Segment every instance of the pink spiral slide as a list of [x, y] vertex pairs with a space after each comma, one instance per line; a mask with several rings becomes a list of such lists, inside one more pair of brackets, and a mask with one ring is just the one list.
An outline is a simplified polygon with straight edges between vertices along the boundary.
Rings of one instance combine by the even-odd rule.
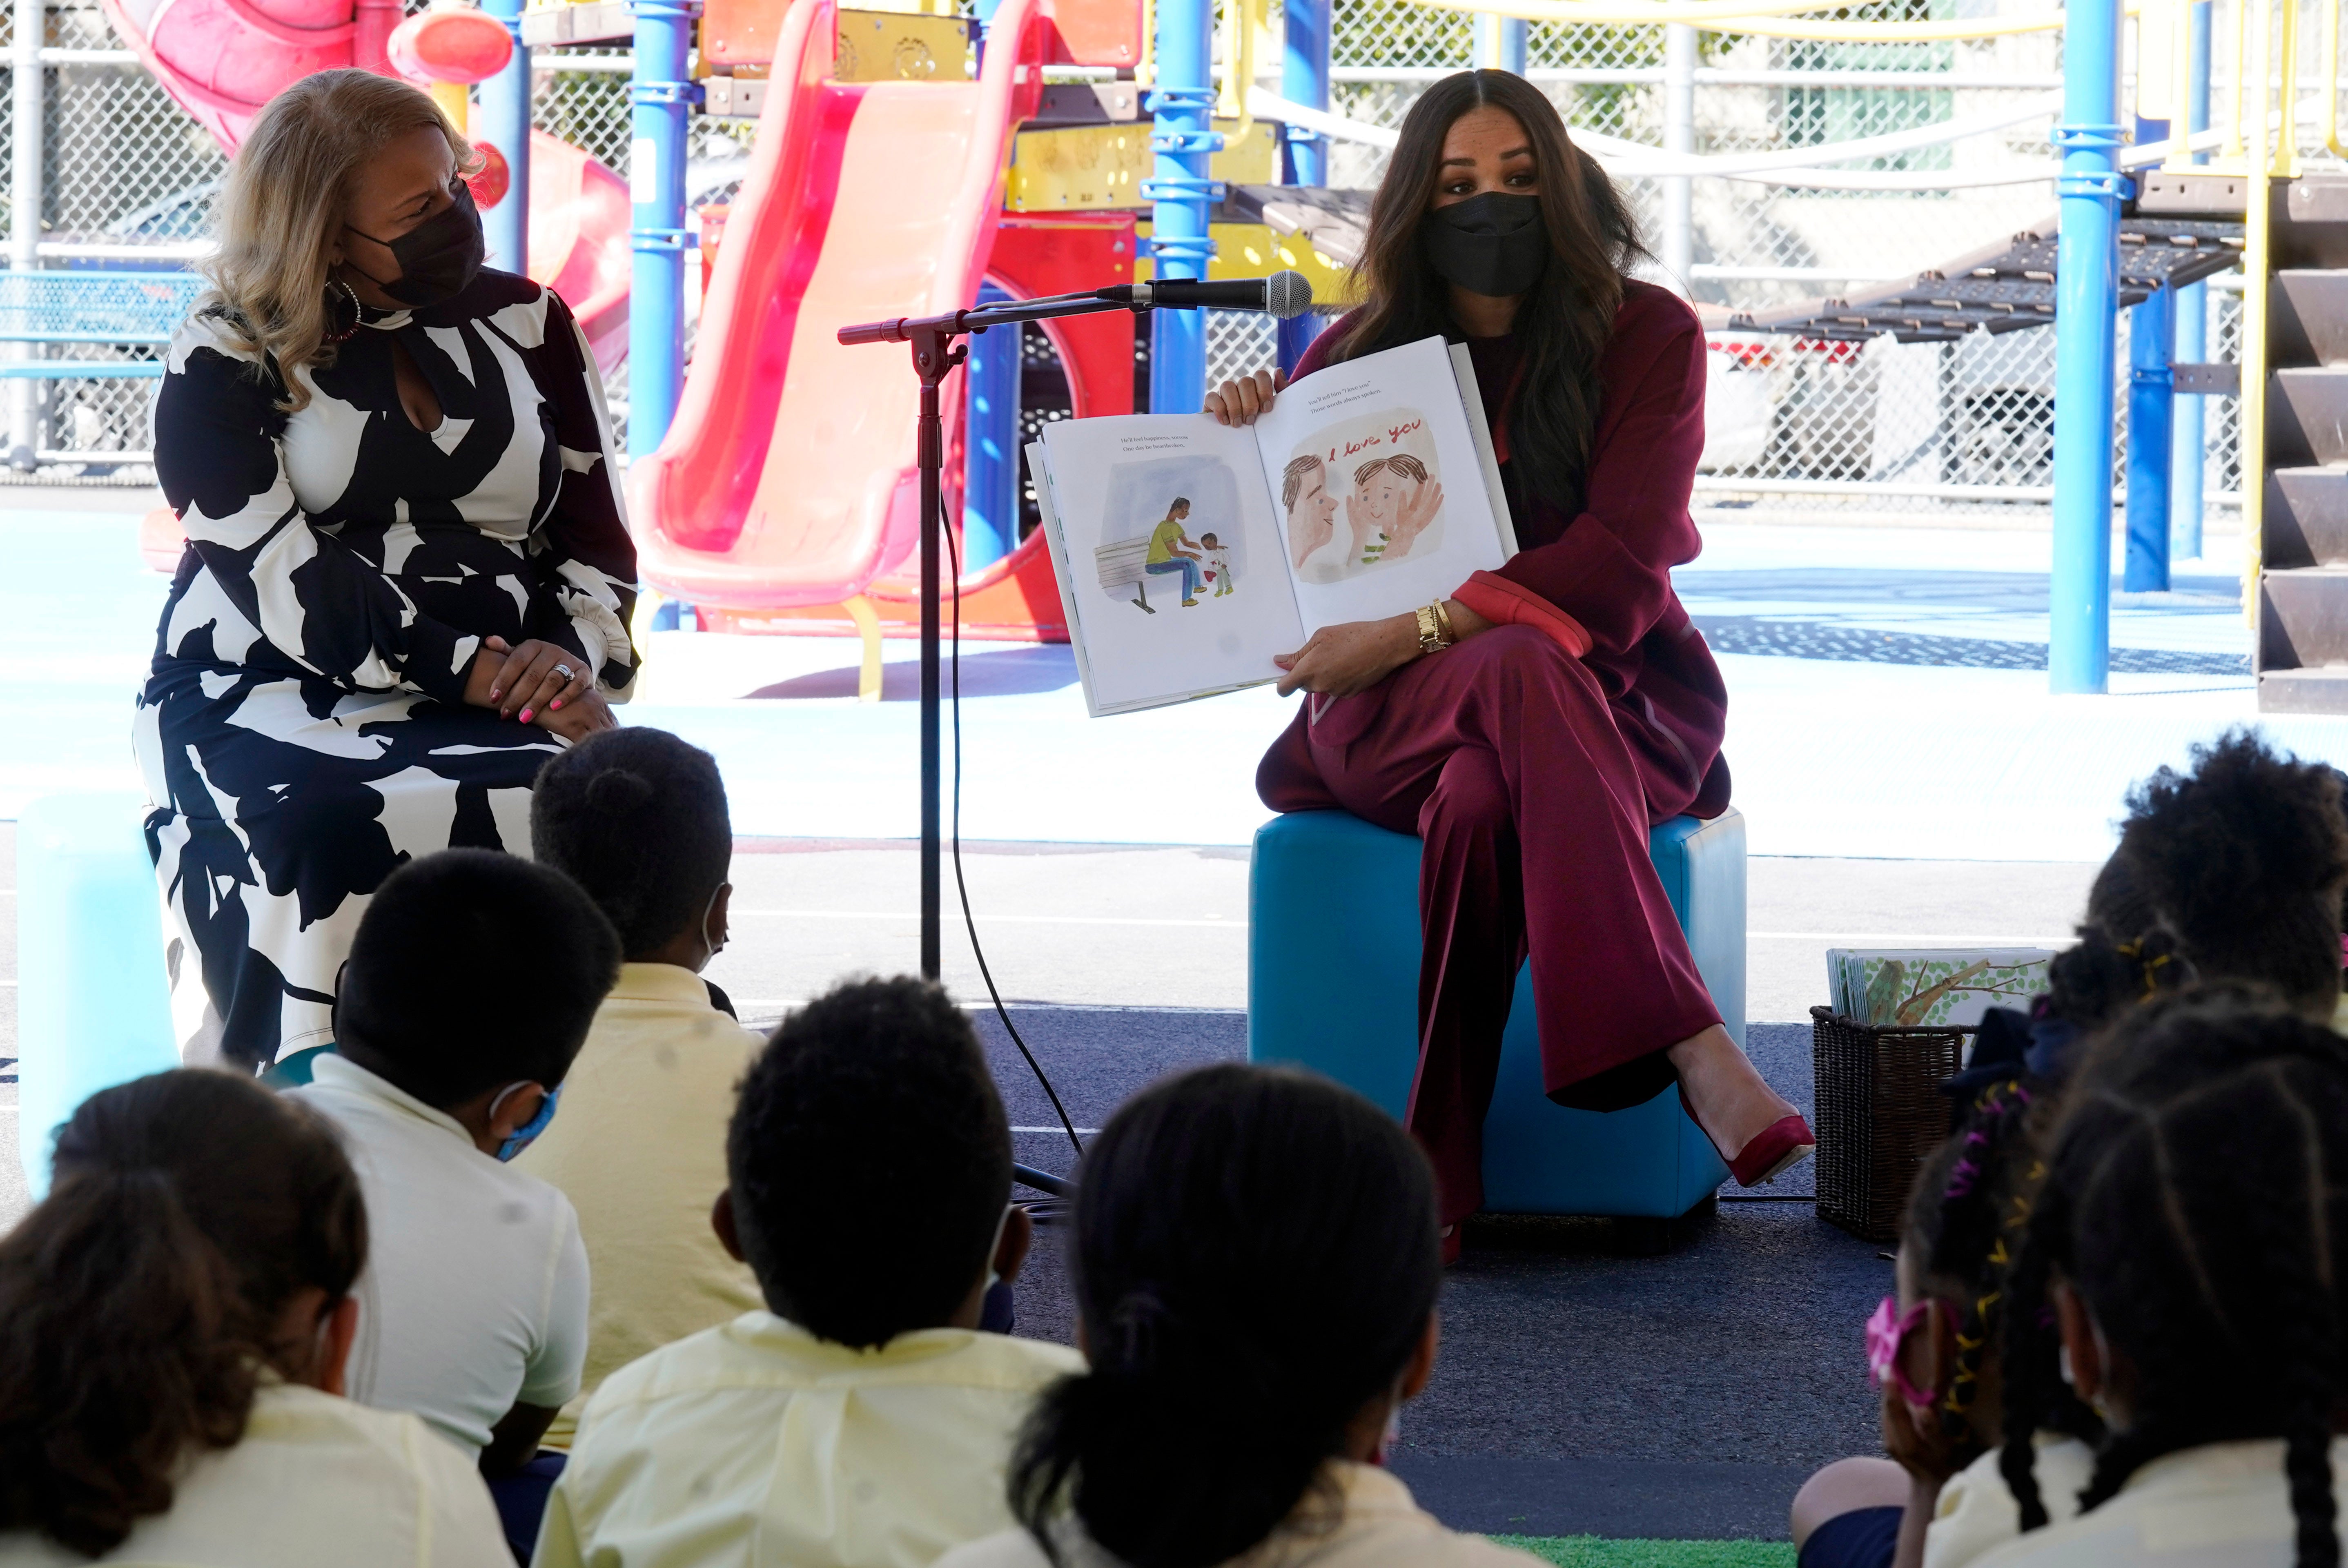
[[[283, 88], [315, 71], [355, 65], [391, 75], [386, 44], [403, 14], [396, 0], [101, 0], [108, 20], [173, 98], [232, 154], [260, 108]], [[617, 174], [577, 148], [535, 130], [532, 134], [529, 273], [557, 291], [573, 309], [600, 363], [608, 372], [624, 356], [630, 268], [630, 191]]]

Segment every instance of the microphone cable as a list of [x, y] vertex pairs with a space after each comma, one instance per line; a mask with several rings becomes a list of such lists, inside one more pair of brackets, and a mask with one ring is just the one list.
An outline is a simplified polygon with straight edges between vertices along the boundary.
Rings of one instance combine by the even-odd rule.
[[[950, 842], [956, 889], [969, 939], [995, 1014], [1047, 1097], [1076, 1156], [1080, 1160], [1085, 1150], [1057, 1091], [1011, 1018], [994, 983], [977, 932], [963, 873], [960, 831], [963, 771], [961, 696], [959, 673], [961, 549], [956, 531], [948, 525], [943, 484], [940, 486], [939, 513], [934, 521], [947, 546], [952, 573], [951, 688], [952, 692], [953, 778]], [[1064, 1197], [1067, 1185], [1047, 1177], [1056, 1185], [1046, 1186], [1033, 1178], [1045, 1174], [1014, 1166], [1022, 1182]]]

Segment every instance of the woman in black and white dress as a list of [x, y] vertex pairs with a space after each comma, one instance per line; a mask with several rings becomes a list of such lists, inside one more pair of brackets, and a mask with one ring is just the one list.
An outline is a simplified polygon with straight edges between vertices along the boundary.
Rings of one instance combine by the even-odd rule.
[[635, 675], [629, 625], [635, 572], [599, 381], [582, 335], [560, 298], [525, 278], [483, 269], [480, 222], [464, 182], [476, 154], [423, 92], [363, 70], [315, 74], [282, 93], [254, 122], [222, 196], [211, 292], [174, 336], [154, 414], [157, 472], [187, 531], [135, 729], [152, 807], [146, 827], [166, 903], [174, 1017], [183, 1057], [254, 1069], [330, 1037], [335, 979], [369, 893], [403, 860], [455, 845], [528, 851], [528, 794], [539, 767], [572, 739], [610, 725]]

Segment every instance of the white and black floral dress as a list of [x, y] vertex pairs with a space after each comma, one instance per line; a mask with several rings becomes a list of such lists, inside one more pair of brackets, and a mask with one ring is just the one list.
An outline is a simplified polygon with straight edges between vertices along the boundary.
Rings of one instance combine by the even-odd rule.
[[[173, 579], [134, 734], [152, 806], [146, 828], [165, 904], [174, 1022], [185, 1059], [255, 1068], [330, 1037], [331, 992], [367, 897], [406, 859], [457, 845], [529, 851], [528, 798], [537, 769], [564, 744], [547, 732], [462, 703], [467, 672], [485, 637], [543, 638], [576, 652], [615, 701], [629, 692], [636, 665], [628, 628], [636, 573], [600, 386], [582, 336], [559, 297], [526, 279], [488, 270], [453, 301], [366, 320], [327, 366], [302, 370], [311, 400], [289, 416], [273, 363], [263, 368], [223, 316], [201, 308], [176, 333], [154, 411], [156, 469], [190, 540]], [[402, 344], [433, 387], [444, 418], [429, 434], [407, 418], [396, 390], [393, 342]]]

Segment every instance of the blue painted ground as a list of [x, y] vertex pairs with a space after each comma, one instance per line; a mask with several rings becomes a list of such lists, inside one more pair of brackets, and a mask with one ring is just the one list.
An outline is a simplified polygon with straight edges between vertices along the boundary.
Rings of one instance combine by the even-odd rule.
[[[2185, 562], [2174, 593], [2116, 597], [2112, 695], [2056, 698], [2046, 694], [2047, 537], [2025, 532], [1735, 526], [1712, 528], [1704, 557], [1677, 574], [1684, 597], [1718, 650], [1733, 698], [1727, 748], [1755, 853], [1943, 859], [2100, 860], [2127, 784], [2233, 724], [2258, 721], [2231, 561]], [[973, 839], [1243, 844], [1265, 815], [1251, 789], [1255, 760], [1293, 710], [1267, 688], [1140, 715], [1086, 718], [1066, 648], [965, 645], [963, 833]], [[909, 643], [891, 643], [887, 701], [856, 702], [852, 641], [662, 633], [653, 635], [641, 695], [626, 717], [675, 729], [719, 755], [742, 833], [832, 838], [904, 838], [917, 831], [916, 728]], [[0, 817], [45, 790], [133, 783], [127, 738], [130, 697], [149, 652], [164, 580], [141, 568], [130, 514], [0, 511]], [[2348, 720], [2280, 716], [2265, 722], [2276, 740], [2304, 754], [2348, 764]]]

